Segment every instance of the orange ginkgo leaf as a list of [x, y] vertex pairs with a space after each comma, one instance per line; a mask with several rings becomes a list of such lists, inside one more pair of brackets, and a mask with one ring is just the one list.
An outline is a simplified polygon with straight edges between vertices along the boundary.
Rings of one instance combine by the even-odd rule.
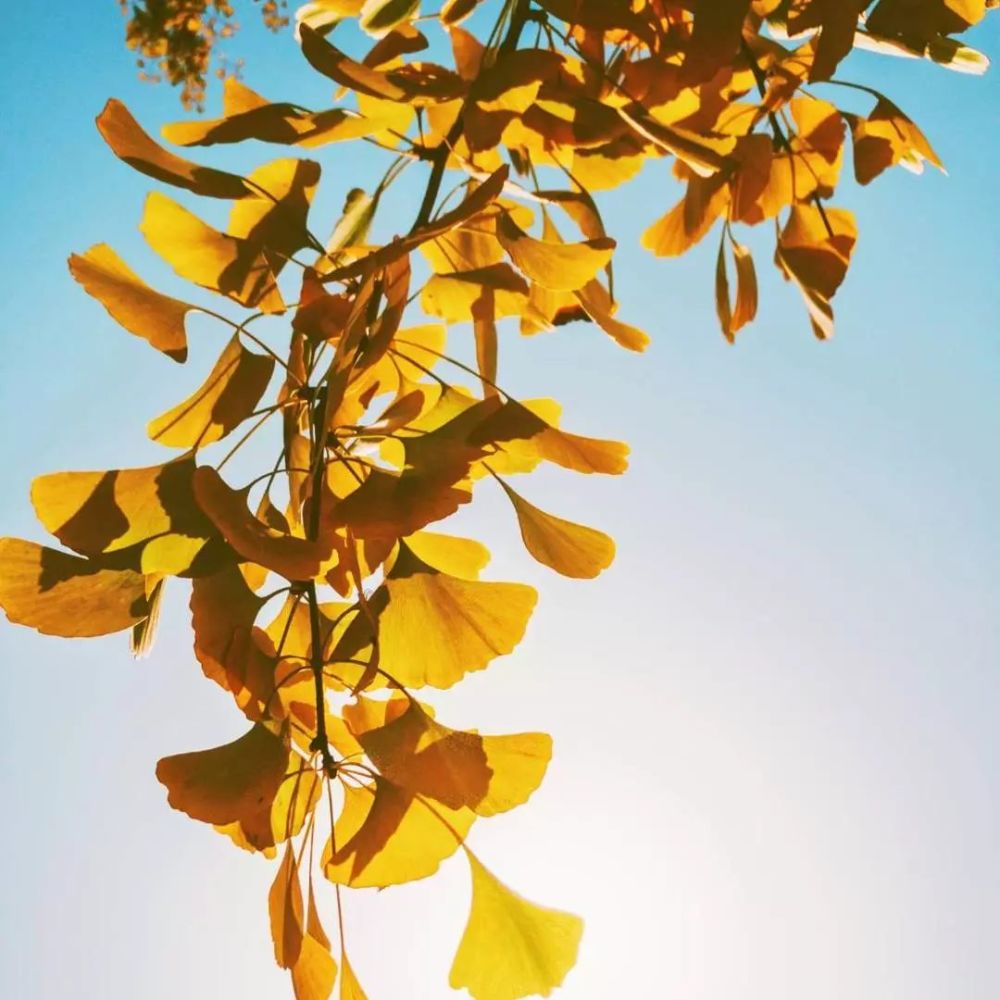
[[482, 0], [445, 0], [440, 13], [441, 20], [446, 25], [457, 25], [471, 14]]
[[0, 604], [10, 621], [31, 627], [44, 634], [68, 637], [83, 637], [105, 635], [135, 626], [149, 616], [148, 585], [146, 577], [130, 568], [121, 568], [122, 560], [111, 557], [84, 559], [21, 539], [1, 538], [0, 543]]
[[575, 963], [583, 930], [583, 922], [577, 916], [531, 903], [505, 886], [466, 848], [472, 876], [472, 901], [469, 918], [451, 968], [449, 983], [455, 989], [466, 988], [475, 1000], [514, 1000], [535, 995], [547, 996], [561, 984]]
[[119, 101], [111, 99], [97, 118], [98, 129], [116, 156], [137, 170], [157, 179], [200, 195], [228, 199], [238, 199], [251, 193], [243, 179], [230, 173], [194, 164], [163, 149], [145, 133], [125, 106]]
[[788, 30], [794, 34], [819, 27], [820, 32], [816, 47], [816, 52], [809, 78], [812, 82], [829, 79], [833, 75], [839, 63], [853, 49], [859, 16], [870, 4], [872, 0], [811, 0], [792, 0], [788, 15]]
[[150, 422], [147, 429], [151, 439], [168, 447], [195, 448], [220, 440], [251, 415], [270, 382], [275, 363], [273, 358], [248, 351], [235, 335], [229, 342], [203, 385], [184, 401]]
[[[528, 585], [467, 580], [444, 573], [420, 560], [403, 542], [380, 593], [379, 638], [381, 661], [385, 669], [406, 686], [449, 688], [468, 672], [484, 669], [494, 658], [510, 653], [522, 638], [537, 600], [537, 593]], [[417, 646], [413, 642], [414, 626], [419, 628], [421, 640]]]
[[944, 172], [943, 164], [921, 130], [894, 104], [885, 97], [879, 96], [876, 106], [867, 118], [852, 116], [855, 176], [860, 184], [868, 184], [888, 168], [897, 164], [920, 174], [926, 161]]
[[322, 567], [332, 558], [336, 538], [328, 531], [326, 541], [304, 539], [271, 527], [253, 515], [246, 503], [247, 491], [232, 490], [213, 467], [203, 466], [196, 470], [193, 477], [194, 491], [201, 508], [212, 521], [232, 548], [245, 559], [266, 567], [292, 581], [313, 579], [321, 574]]
[[600, 531], [559, 518], [535, 507], [518, 494], [505, 482], [499, 480], [515, 509], [525, 547], [536, 560], [565, 576], [582, 579], [595, 577], [612, 563], [615, 552], [615, 544], [611, 538]]
[[288, 752], [283, 741], [262, 725], [256, 723], [248, 732], [233, 742], [213, 749], [163, 757], [156, 766], [156, 778], [167, 788], [169, 805], [193, 818], [211, 824], [222, 825], [252, 819], [273, 801], [286, 775]]
[[276, 963], [283, 969], [293, 968], [298, 961], [302, 950], [304, 934], [303, 898], [293, 846], [290, 842], [286, 847], [281, 864], [269, 891], [268, 901], [271, 933]]
[[813, 331], [818, 339], [828, 339], [834, 333], [834, 316], [831, 300], [845, 278], [857, 235], [857, 230], [853, 214], [846, 210], [827, 208], [822, 210], [811, 204], [794, 206], [784, 228], [780, 234], [775, 254], [775, 261], [787, 280], [794, 281], [801, 291], [809, 313]]
[[730, 343], [734, 342], [735, 334], [755, 318], [758, 302], [758, 291], [755, 267], [749, 248], [733, 240], [732, 247], [737, 279], [736, 305], [731, 304], [730, 288], [726, 258], [726, 237], [724, 233], [718, 254], [716, 272], [716, 308], [723, 334]]
[[288, 103], [270, 103], [234, 77], [227, 77], [224, 83], [223, 118], [184, 121], [165, 125], [161, 131], [166, 140], [182, 146], [208, 146], [216, 144], [235, 143], [253, 139], [266, 142], [312, 148], [332, 142], [349, 140], [368, 135], [382, 128], [382, 123], [346, 109], [336, 108], [314, 113]]
[[222, 233], [207, 224], [173, 200], [154, 191], [147, 198], [140, 229], [151, 247], [183, 278], [210, 290], [218, 292], [249, 308], [257, 308], [266, 313], [280, 313], [284, 307], [271, 264], [257, 243]]
[[179, 363], [186, 360], [188, 351], [185, 324], [187, 314], [198, 307], [155, 291], [143, 282], [107, 244], [97, 244], [81, 255], [73, 254], [69, 259], [69, 268], [73, 276], [89, 294], [99, 301], [113, 318], [131, 333], [145, 340], [155, 348]]
[[481, 816], [497, 815], [524, 803], [540, 785], [551, 757], [552, 739], [542, 732], [499, 736], [483, 736], [477, 733], [453, 730], [438, 723], [419, 703], [399, 696], [385, 703], [359, 697], [358, 704], [345, 706], [343, 716], [367, 755], [385, 778], [415, 794], [425, 796], [453, 809], [468, 807]]
[[230, 565], [213, 574], [194, 580], [190, 604], [195, 654], [206, 676], [231, 693], [242, 711], [254, 722], [264, 717], [265, 708], [278, 709], [282, 703], [272, 697], [275, 681], [275, 662], [255, 639], [254, 624], [264, 603], [248, 586], [238, 566]]
[[[179, 535], [196, 543], [195, 552], [215, 533], [211, 524], [201, 511], [194, 497], [191, 480], [194, 469], [193, 458], [186, 456], [165, 464], [135, 469], [87, 472], [61, 472], [38, 477], [32, 482], [31, 499], [37, 516], [46, 529], [68, 547], [84, 555], [93, 555], [121, 550], [156, 538], [164, 542], [172, 541], [169, 536]], [[181, 571], [189, 560], [184, 558], [169, 565], [161, 565], [160, 572]], [[169, 555], [167, 546], [160, 546], [159, 553], [161, 559]], [[152, 571], [148, 563], [144, 562], [147, 573]]]
[[344, 804], [334, 828], [333, 841], [338, 846], [335, 851], [327, 842], [322, 861], [325, 876], [332, 882], [357, 888], [396, 885], [425, 878], [437, 871], [441, 863], [457, 851], [476, 817], [469, 809], [451, 810], [447, 806], [422, 800], [380, 776], [371, 786], [344, 785]]
[[322, 797], [323, 781], [319, 773], [305, 766], [303, 758], [294, 751], [289, 751], [285, 778], [271, 802], [263, 804], [259, 811], [232, 823], [215, 825], [218, 831], [226, 835], [238, 846], [245, 850], [262, 853], [269, 857], [274, 855], [276, 845], [289, 841], [300, 833]]
[[515, 265], [527, 278], [546, 288], [556, 291], [575, 291], [584, 287], [610, 262], [616, 243], [607, 237], [575, 243], [548, 242], [534, 239], [524, 232], [507, 213], [497, 219], [497, 237]]

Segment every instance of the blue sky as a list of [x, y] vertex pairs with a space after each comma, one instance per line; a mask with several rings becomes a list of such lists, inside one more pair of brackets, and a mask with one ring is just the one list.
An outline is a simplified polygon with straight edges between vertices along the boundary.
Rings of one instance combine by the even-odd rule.
[[[713, 240], [680, 261], [656, 261], [637, 247], [642, 227], [678, 197], [664, 165], [603, 202], [616, 237], [622, 316], [649, 331], [655, 343], [644, 357], [629, 356], [585, 325], [524, 341], [508, 330], [501, 343], [501, 381], [521, 398], [550, 394], [563, 403], [568, 428], [630, 441], [634, 466], [625, 480], [595, 482], [541, 472], [529, 495], [544, 508], [609, 530], [620, 546], [616, 566], [593, 584], [556, 579], [524, 556], [503, 499], [486, 491], [463, 523], [491, 541], [494, 578], [524, 580], [539, 587], [542, 602], [521, 649], [438, 700], [443, 720], [497, 732], [544, 728], [556, 736], [556, 758], [543, 789], [526, 809], [483, 825], [473, 844], [499, 875], [530, 898], [580, 912], [588, 921], [580, 963], [561, 995], [571, 1000], [766, 1000], [991, 1000], [1000, 993], [1000, 798], [996, 766], [1000, 749], [1000, 543], [996, 532], [1000, 350], [996, 283], [1000, 77], [966, 78], [931, 65], [857, 55], [844, 75], [880, 87], [923, 126], [950, 174], [893, 172], [863, 191], [848, 187], [837, 202], [858, 212], [861, 237], [830, 344], [814, 342], [798, 296], [760, 254], [762, 316], [731, 348], [718, 335], [712, 303]], [[0, 922], [0, 995], [18, 1000], [284, 996], [285, 982], [271, 960], [265, 905], [271, 867], [169, 809], [152, 771], [158, 756], [222, 742], [240, 732], [240, 718], [194, 663], [179, 586], [166, 606], [163, 635], [151, 659], [133, 664], [120, 638], [70, 643], [0, 624], [3, 850], [8, 863]], [[8, 10], [0, 79], [7, 95], [0, 152], [0, 267], [5, 291], [0, 369], [0, 459], [6, 472], [0, 531], [42, 540], [27, 499], [31, 477], [50, 470], [146, 464], [165, 454], [144, 437], [144, 422], [186, 394], [222, 344], [220, 333], [197, 320], [190, 365], [174, 366], [123, 332], [72, 283], [66, 255], [107, 240], [159, 288], [182, 291], [136, 231], [148, 182], [113, 159], [92, 125], [107, 96], [120, 96], [150, 128], [181, 116], [174, 92], [138, 83], [116, 5], [57, 2]], [[348, 898], [348, 936], [354, 964], [372, 999], [440, 1000], [464, 918], [468, 879], [458, 859], [431, 882]], [[290, 36], [270, 40], [250, 21], [237, 46], [247, 59], [246, 81], [272, 98], [322, 104], [328, 87], [301, 63]], [[371, 182], [374, 161], [329, 148], [316, 219], [332, 218], [348, 187]], [[996, 19], [972, 40], [1000, 60]], [[412, 216], [413, 188], [403, 187], [388, 212]]]

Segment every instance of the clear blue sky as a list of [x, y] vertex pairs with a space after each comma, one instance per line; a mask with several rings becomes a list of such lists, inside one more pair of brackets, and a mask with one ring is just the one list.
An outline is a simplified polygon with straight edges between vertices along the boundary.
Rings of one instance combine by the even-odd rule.
[[[655, 261], [636, 247], [644, 222], [678, 197], [664, 166], [605, 201], [617, 237], [623, 316], [653, 334], [652, 350], [634, 358], [580, 324], [528, 341], [503, 338], [502, 380], [518, 396], [555, 395], [571, 429], [629, 439], [635, 460], [625, 480], [595, 482], [546, 471], [530, 493], [542, 506], [609, 530], [620, 544], [616, 567], [592, 584], [555, 579], [523, 556], [501, 498], [486, 493], [465, 521], [492, 541], [494, 578], [532, 581], [543, 599], [519, 652], [439, 699], [444, 720], [496, 731], [552, 730], [558, 754], [543, 789], [526, 809], [482, 825], [473, 844], [500, 876], [532, 898], [580, 912], [588, 921], [580, 963], [561, 994], [570, 1000], [991, 1000], [1000, 995], [1000, 725], [1000, 544], [997, 531], [1000, 346], [997, 297], [1000, 68], [983, 80], [954, 75], [932, 65], [856, 56], [849, 76], [881, 87], [922, 124], [950, 171], [916, 178], [900, 170], [839, 200], [859, 213], [861, 241], [838, 307], [838, 335], [827, 345], [813, 341], [797, 295], [760, 256], [762, 317], [731, 349], [716, 331], [711, 292], [714, 247], [707, 245], [680, 262]], [[0, 623], [4, 891], [0, 922], [0, 995], [13, 1000], [165, 1000], [180, 997], [271, 1000], [287, 989], [271, 959], [265, 906], [271, 867], [169, 809], [152, 770], [159, 755], [225, 742], [242, 727], [229, 702], [203, 679], [191, 653], [182, 587], [167, 604], [163, 637], [149, 661], [131, 663], [121, 637], [72, 644]], [[0, 531], [41, 540], [27, 500], [31, 476], [51, 470], [145, 464], [165, 454], [144, 438], [144, 422], [187, 393], [221, 342], [199, 323], [191, 363], [182, 370], [123, 333], [69, 279], [64, 257], [105, 239], [160, 288], [181, 290], [136, 232], [146, 183], [105, 150], [91, 122], [109, 95], [121, 96], [150, 128], [181, 116], [173, 92], [137, 82], [115, 2], [10, 4], [3, 38], [0, 272], [3, 276]], [[373, 1000], [441, 1000], [463, 920], [468, 879], [459, 860], [428, 883], [349, 898], [348, 931], [355, 966]], [[247, 82], [275, 98], [322, 102], [328, 88], [301, 64], [290, 36], [274, 41], [249, 26], [238, 47], [248, 58]], [[343, 161], [332, 146], [318, 218], [331, 217], [348, 187], [371, 181], [367, 159]], [[1000, 60], [996, 18], [974, 40]]]

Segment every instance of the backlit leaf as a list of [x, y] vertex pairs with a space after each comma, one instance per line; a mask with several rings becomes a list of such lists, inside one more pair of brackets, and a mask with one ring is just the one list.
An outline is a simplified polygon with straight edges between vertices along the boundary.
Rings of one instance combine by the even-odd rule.
[[271, 357], [249, 352], [235, 336], [227, 345], [205, 383], [189, 398], [150, 422], [147, 429], [150, 438], [168, 447], [185, 448], [198, 448], [219, 440], [250, 416], [270, 382], [275, 362]]
[[506, 484], [501, 482], [516, 512], [525, 547], [534, 558], [565, 576], [576, 578], [593, 578], [610, 565], [614, 558], [615, 546], [611, 538], [600, 531], [559, 518], [543, 511], [529, 503]]
[[466, 848], [472, 876], [472, 902], [469, 918], [451, 969], [449, 983], [455, 989], [466, 988], [475, 1000], [515, 1000], [534, 995], [549, 996], [575, 964], [584, 925], [578, 917], [531, 903], [506, 887]]
[[87, 292], [99, 301], [113, 318], [131, 333], [143, 339], [175, 361], [182, 362], [187, 359], [186, 317], [196, 306], [159, 293], [148, 286], [129, 268], [108, 244], [97, 244], [82, 255], [71, 255], [68, 265], [73, 276]]
[[213, 749], [165, 757], [158, 762], [156, 772], [157, 779], [167, 788], [169, 805], [194, 819], [213, 824], [226, 824], [250, 819], [264, 807], [272, 803], [285, 776], [288, 757], [284, 742], [258, 723], [236, 741]]
[[103, 635], [130, 628], [148, 616], [147, 583], [144, 576], [128, 568], [117, 568], [110, 558], [84, 559], [16, 538], [0, 538], [0, 605], [11, 622], [29, 626], [44, 634], [71, 637], [82, 637]]

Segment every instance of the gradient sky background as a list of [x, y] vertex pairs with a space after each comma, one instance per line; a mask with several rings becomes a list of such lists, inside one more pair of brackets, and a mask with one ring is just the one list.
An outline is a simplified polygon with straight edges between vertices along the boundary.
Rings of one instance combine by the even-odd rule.
[[[642, 227], [678, 197], [663, 164], [603, 202], [620, 250], [621, 315], [654, 335], [648, 355], [632, 357], [584, 324], [524, 342], [510, 331], [502, 340], [501, 380], [519, 397], [556, 396], [572, 430], [629, 439], [635, 459], [626, 479], [593, 481], [557, 471], [538, 474], [528, 496], [545, 508], [610, 531], [620, 544], [617, 564], [595, 583], [571, 583], [526, 558], [504, 500], [488, 489], [456, 526], [485, 532], [496, 557], [489, 575], [538, 585], [542, 602], [521, 648], [436, 701], [443, 721], [498, 732], [543, 728], [555, 734], [557, 757], [531, 806], [479, 826], [471, 843], [500, 877], [532, 899], [582, 913], [588, 922], [579, 964], [560, 994], [568, 1000], [991, 1000], [1000, 995], [1000, 653], [997, 428], [1000, 415], [997, 268], [1000, 69], [982, 80], [862, 53], [844, 75], [880, 86], [925, 127], [951, 174], [893, 172], [865, 191], [847, 187], [839, 202], [858, 211], [862, 239], [839, 303], [837, 339], [815, 343], [798, 296], [760, 255], [762, 317], [731, 349], [717, 332], [712, 303], [713, 239], [681, 262], [656, 261], [637, 248]], [[160, 755], [224, 743], [244, 727], [225, 694], [203, 679], [191, 652], [183, 586], [171, 591], [154, 656], [133, 664], [121, 637], [70, 643], [0, 623], [4, 890], [0, 922], [0, 995], [11, 1000], [175, 1000], [179, 997], [267, 1000], [287, 995], [286, 977], [272, 963], [265, 904], [273, 867], [170, 809], [152, 771]], [[27, 499], [31, 476], [52, 470], [148, 464], [167, 454], [144, 438], [144, 423], [199, 382], [224, 338], [203, 320], [192, 323], [193, 360], [181, 369], [122, 332], [68, 277], [65, 255], [108, 240], [154, 285], [181, 293], [182, 286], [143, 244], [136, 228], [148, 182], [113, 159], [91, 124], [109, 94], [124, 98], [150, 130], [180, 116], [174, 92], [138, 83], [114, 2], [12, 3], [3, 32], [0, 267], [4, 286], [0, 372], [0, 531], [42, 540]], [[347, 898], [351, 961], [373, 1000], [444, 1000], [448, 968], [466, 916], [467, 873], [458, 857], [430, 882]], [[300, 62], [289, 34], [275, 41], [249, 23], [237, 46], [248, 59], [246, 81], [272, 98], [321, 103], [329, 88]], [[348, 187], [371, 182], [369, 158], [319, 150], [327, 175], [314, 220], [332, 219]], [[997, 18], [971, 40], [1000, 59]], [[252, 164], [282, 153], [262, 148], [206, 162]], [[407, 218], [412, 187], [394, 203]]]

